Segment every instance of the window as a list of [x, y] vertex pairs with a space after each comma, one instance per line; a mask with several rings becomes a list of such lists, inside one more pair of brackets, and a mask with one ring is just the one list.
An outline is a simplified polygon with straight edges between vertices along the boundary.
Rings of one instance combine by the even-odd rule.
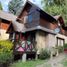
[[59, 46], [63, 46], [64, 44], [64, 39], [60, 38], [57, 38], [57, 45]]
[[34, 10], [35, 11], [29, 12], [28, 16], [28, 20], [29, 24], [31, 22], [38, 22], [39, 21], [40, 13], [38, 11]]
[[28, 22], [31, 23], [33, 19], [33, 17], [31, 13], [29, 16], [28, 14]]

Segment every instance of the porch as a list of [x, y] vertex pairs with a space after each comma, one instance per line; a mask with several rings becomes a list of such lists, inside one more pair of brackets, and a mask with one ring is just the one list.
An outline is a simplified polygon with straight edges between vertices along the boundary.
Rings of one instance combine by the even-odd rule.
[[[25, 61], [27, 59], [28, 60], [37, 58], [40, 53], [41, 49], [43, 49], [48, 48], [46, 49], [50, 48], [50, 47], [55, 45], [55, 41], [52, 43], [52, 40], [55, 40], [54, 37], [55, 39], [55, 35], [50, 34], [47, 32], [40, 30], [33, 30], [35, 31], [30, 31], [25, 33], [17, 32], [13, 33], [14, 43], [14, 52], [15, 60], [18, 59], [22, 59], [23, 61], [23, 57], [26, 58]], [[50, 39], [51, 38], [53, 39]]]

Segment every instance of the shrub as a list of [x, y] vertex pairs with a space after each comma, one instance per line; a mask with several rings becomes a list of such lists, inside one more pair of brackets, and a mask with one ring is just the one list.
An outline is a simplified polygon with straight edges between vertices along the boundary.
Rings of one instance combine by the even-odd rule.
[[13, 44], [9, 41], [0, 41], [0, 64], [8, 63], [8, 64], [12, 61], [13, 57], [12, 53], [13, 55], [13, 49], [12, 51]]
[[51, 50], [51, 54], [54, 58], [56, 56], [57, 52], [57, 47], [53, 47], [49, 50]]
[[67, 49], [67, 43], [65, 44], [64, 45], [64, 49]]
[[58, 52], [61, 53], [63, 52], [63, 46], [58, 46]]
[[1, 64], [6, 63], [10, 63], [12, 61], [13, 57], [12, 56], [12, 52], [5, 52], [5, 51], [2, 53], [0, 53], [0, 63], [3, 63]]
[[45, 50], [42, 49], [39, 56], [39, 59], [43, 60], [46, 59], [50, 58], [50, 54], [51, 54], [49, 50], [45, 49]]

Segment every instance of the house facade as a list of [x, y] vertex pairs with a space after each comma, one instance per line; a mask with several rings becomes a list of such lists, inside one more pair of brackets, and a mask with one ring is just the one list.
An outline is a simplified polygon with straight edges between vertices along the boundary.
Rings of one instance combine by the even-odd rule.
[[55, 15], [54, 17], [45, 12], [38, 7], [32, 3], [28, 1], [27, 1], [22, 10], [20, 14], [16, 20], [17, 21], [13, 21], [10, 25], [7, 31], [7, 33], [11, 34], [10, 35], [10, 39], [14, 42], [14, 54], [16, 54], [14, 55], [21, 54], [24, 56], [24, 54], [25, 52], [27, 56], [30, 57], [36, 54], [40, 54], [41, 49], [47, 49], [45, 48], [50, 49], [51, 49], [51, 48], [56, 46], [56, 45], [60, 46], [59, 45], [63, 46], [65, 42], [66, 44], [67, 42], [67, 28], [65, 26], [63, 19], [60, 17], [57, 18]]
[[8, 40], [9, 38], [9, 34], [6, 33], [6, 31], [7, 31], [9, 26], [11, 22], [11, 21], [16, 20], [16, 16], [13, 15], [5, 12], [4, 11], [0, 11], [0, 40]]
[[6, 20], [0, 18], [0, 40], [5, 40], [9, 39], [9, 34], [6, 34], [6, 30], [7, 30], [10, 22]]

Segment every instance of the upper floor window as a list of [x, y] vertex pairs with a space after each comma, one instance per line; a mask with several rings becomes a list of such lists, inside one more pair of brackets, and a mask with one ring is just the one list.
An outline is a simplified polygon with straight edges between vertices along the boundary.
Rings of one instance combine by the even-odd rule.
[[38, 22], [39, 20], [40, 15], [38, 11], [36, 11], [36, 10], [28, 14], [28, 21], [29, 23], [34, 22]]
[[29, 14], [28, 17], [28, 22], [31, 23], [33, 19], [33, 18], [32, 14]]

